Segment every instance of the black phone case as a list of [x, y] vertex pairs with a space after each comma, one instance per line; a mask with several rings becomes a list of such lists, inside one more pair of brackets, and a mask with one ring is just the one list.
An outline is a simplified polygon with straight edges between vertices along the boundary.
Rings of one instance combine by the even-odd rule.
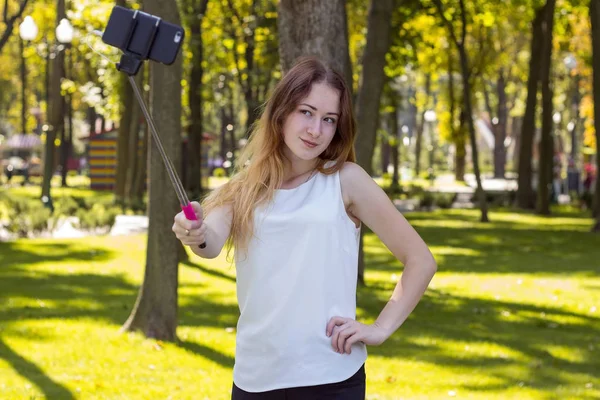
[[[158, 18], [146, 13], [132, 10], [118, 6], [114, 6], [102, 38], [105, 43], [136, 55], [142, 59], [148, 59], [168, 65], [174, 63], [184, 38], [185, 32], [183, 28], [177, 25], [161, 20], [156, 28], [152, 43], [153, 30], [158, 20]], [[152, 48], [147, 48], [150, 43]]]

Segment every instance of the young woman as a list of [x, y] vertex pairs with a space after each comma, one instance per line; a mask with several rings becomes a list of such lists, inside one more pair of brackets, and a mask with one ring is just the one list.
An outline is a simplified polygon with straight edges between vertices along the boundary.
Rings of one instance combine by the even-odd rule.
[[[354, 162], [353, 146], [355, 127], [350, 93], [341, 75], [316, 58], [303, 58], [296, 63], [276, 86], [250, 139], [239, 158], [236, 172], [229, 182], [212, 192], [202, 204], [193, 203], [199, 221], [187, 221], [182, 213], [177, 214], [172, 228], [178, 239], [201, 257], [213, 258], [219, 255], [226, 242], [234, 247], [240, 315], [237, 330], [232, 399], [364, 399], [366, 345], [379, 345], [401, 326], [421, 298], [436, 270], [436, 264], [427, 246], [369, 175]], [[355, 320], [356, 308], [357, 265], [361, 222], [366, 224], [404, 265], [404, 271], [389, 301], [373, 324], [364, 324]], [[207, 247], [201, 249], [198, 245], [205, 242]]]

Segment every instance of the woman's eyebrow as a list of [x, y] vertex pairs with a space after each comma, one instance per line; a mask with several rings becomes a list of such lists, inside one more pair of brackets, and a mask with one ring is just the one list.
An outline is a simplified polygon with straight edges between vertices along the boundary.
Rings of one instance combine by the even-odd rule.
[[[300, 105], [302, 105], [306, 106], [310, 108], [314, 111], [317, 111], [317, 108], [309, 104], [305, 103], [301, 103]], [[329, 112], [325, 114], [328, 115], [334, 115], [339, 116], [339, 114], [334, 112]]]

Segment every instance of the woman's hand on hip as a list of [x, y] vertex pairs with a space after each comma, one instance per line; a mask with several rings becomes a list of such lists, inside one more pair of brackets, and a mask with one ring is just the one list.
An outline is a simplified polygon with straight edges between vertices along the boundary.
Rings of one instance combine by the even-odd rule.
[[331, 338], [331, 343], [334, 350], [341, 354], [351, 354], [351, 347], [354, 343], [361, 342], [367, 345], [381, 345], [390, 335], [385, 329], [375, 324], [369, 325], [361, 323], [351, 318], [340, 317], [336, 316], [331, 318], [327, 325], [326, 332], [327, 336]]

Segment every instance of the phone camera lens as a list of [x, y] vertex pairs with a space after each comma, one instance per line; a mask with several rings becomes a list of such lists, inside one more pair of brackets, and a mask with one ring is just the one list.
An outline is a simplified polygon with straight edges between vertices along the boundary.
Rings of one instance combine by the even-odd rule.
[[175, 43], [179, 43], [181, 40], [182, 36], [181, 32], [177, 32], [175, 35], [174, 40]]

